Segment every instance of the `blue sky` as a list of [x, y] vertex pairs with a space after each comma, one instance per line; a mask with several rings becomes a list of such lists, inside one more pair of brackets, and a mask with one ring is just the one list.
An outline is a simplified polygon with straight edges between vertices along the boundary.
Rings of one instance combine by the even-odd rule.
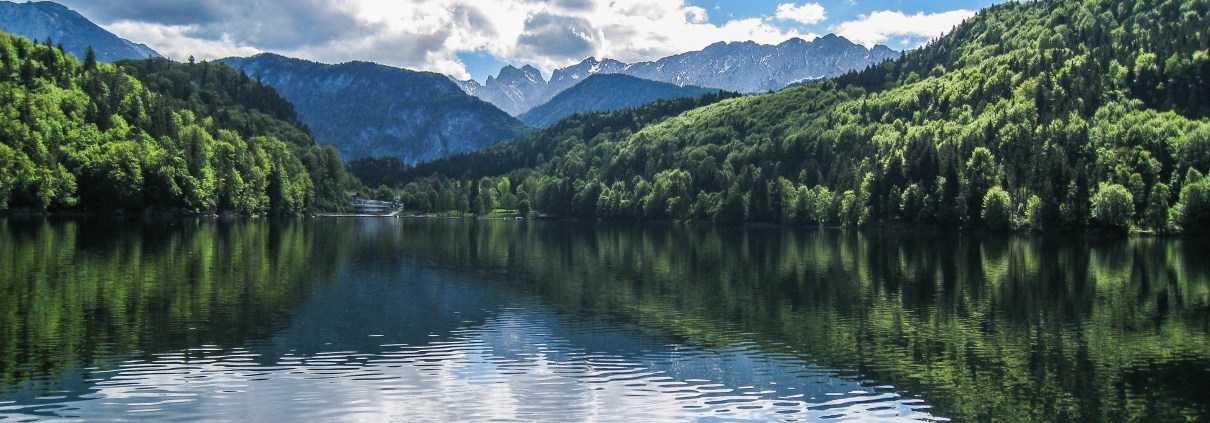
[[260, 0], [255, 2], [208, 0], [58, 0], [121, 37], [146, 44], [172, 59], [182, 60], [192, 55], [203, 60], [270, 52], [328, 63], [362, 60], [482, 81], [506, 64], [536, 66], [547, 76], [555, 69], [576, 63], [587, 57], [608, 58], [630, 63], [651, 60], [701, 49], [714, 42], [749, 41], [773, 45], [795, 37], [808, 39], [833, 32], [865, 46], [884, 44], [896, 49], [912, 49], [945, 32], [993, 2], [974, 0], [925, 1], [921, 0], [763, 0], [741, 1], [693, 0]]
[[[919, 12], [934, 13], [960, 9], [979, 10], [996, 3], [989, 1], [963, 0], [931, 1], [913, 0], [871, 0], [845, 1], [822, 0], [813, 2], [826, 7], [828, 20], [816, 26], [820, 32], [832, 23], [857, 19], [858, 15], [868, 14], [872, 11], [883, 10], [899, 11], [910, 14]], [[704, 8], [711, 12], [710, 21], [719, 25], [730, 19], [752, 17], [773, 14], [779, 4], [789, 3], [785, 0], [711, 1], [689, 0], [689, 4]]]
[[[462, 52], [457, 55], [465, 63], [467, 70], [475, 80], [483, 84], [488, 76], [496, 76], [504, 66], [510, 65], [510, 63], [495, 57], [484, 51], [476, 51], [472, 52]], [[524, 66], [524, 63], [512, 63], [518, 67]], [[549, 78], [549, 73], [543, 76]]]

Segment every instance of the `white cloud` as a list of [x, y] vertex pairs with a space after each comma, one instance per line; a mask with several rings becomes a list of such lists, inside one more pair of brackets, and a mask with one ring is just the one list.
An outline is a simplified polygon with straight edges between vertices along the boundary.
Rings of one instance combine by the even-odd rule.
[[[838, 35], [868, 47], [885, 42], [892, 37], [919, 37], [934, 38], [946, 34], [966, 19], [977, 13], [969, 10], [955, 10], [947, 12], [931, 14], [918, 13], [914, 15], [906, 15], [902, 12], [882, 11], [877, 11], [867, 15], [863, 15], [857, 20], [845, 22], [830, 28]], [[904, 45], [909, 44], [902, 41], [899, 42]]]
[[[531, 63], [547, 72], [579, 61], [589, 56], [632, 62], [649, 60], [700, 49], [719, 41], [755, 41], [771, 45], [796, 37], [811, 39], [816, 35], [783, 30], [760, 18], [733, 20], [721, 25], [710, 24], [706, 9], [687, 4], [685, 0], [344, 0], [332, 3], [315, 0], [267, 0], [246, 7], [210, 0], [180, 0], [195, 12], [158, 23], [155, 16], [119, 17], [133, 13], [131, 3], [161, 1], [157, 0], [133, 0], [129, 3], [113, 1], [83, 2], [78, 7], [92, 9], [97, 16], [110, 16], [110, 22], [101, 22], [106, 28], [127, 39], [146, 44], [167, 56], [181, 61], [191, 55], [209, 59], [267, 51], [328, 63], [365, 60], [414, 69], [441, 72], [460, 78], [470, 77], [457, 55], [462, 52], [482, 51], [509, 62]], [[825, 19], [823, 8], [814, 3], [796, 7], [778, 8], [779, 16], [802, 22]]]
[[792, 3], [785, 3], [778, 6], [776, 12], [776, 18], [780, 20], [787, 20], [796, 21], [805, 24], [812, 25], [827, 19], [825, 8], [817, 3], [807, 3], [800, 6], [796, 6]]
[[225, 35], [217, 40], [189, 37], [189, 33], [196, 31], [196, 27], [180, 25], [167, 25], [127, 21], [119, 21], [107, 26], [108, 30], [134, 42], [146, 44], [164, 56], [183, 61], [192, 56], [196, 56], [197, 60], [205, 60], [235, 56], [247, 56], [260, 53], [263, 51], [252, 46], [240, 45], [232, 39], [231, 35]]

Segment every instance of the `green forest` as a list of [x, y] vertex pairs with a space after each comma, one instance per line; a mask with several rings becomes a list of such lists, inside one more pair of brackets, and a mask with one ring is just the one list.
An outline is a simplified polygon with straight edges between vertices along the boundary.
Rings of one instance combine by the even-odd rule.
[[[408, 168], [394, 158], [368, 158], [349, 162], [349, 170], [368, 185], [403, 186], [399, 199], [406, 209], [427, 212], [487, 213], [494, 209], [518, 210], [522, 215], [530, 212], [540, 195], [546, 195], [542, 209], [554, 212], [556, 204], [566, 204], [571, 198], [548, 198], [568, 191], [554, 190], [556, 182], [542, 173], [551, 170], [547, 157], [556, 163], [555, 169], [563, 168], [570, 152], [578, 159], [590, 145], [619, 144], [647, 126], [691, 110], [742, 96], [732, 92], [707, 93], [699, 98], [681, 98], [662, 100], [643, 106], [609, 113], [591, 112], [577, 114], [529, 137], [506, 143], [501, 143], [477, 152], [462, 154]], [[570, 163], [579, 175], [586, 171], [586, 163]], [[577, 204], [581, 209], [595, 207], [595, 199], [590, 205], [581, 197]], [[570, 178], [563, 178], [556, 183], [570, 183]], [[591, 210], [584, 210], [587, 216], [593, 215]]]
[[90, 49], [81, 63], [49, 39], [42, 43], [0, 33], [0, 209], [140, 212], [146, 210], [197, 212], [225, 211], [246, 214], [293, 215], [350, 208], [344, 190], [361, 186], [346, 170], [336, 150], [317, 146], [290, 103], [281, 98], [273, 89], [225, 65], [202, 62], [177, 63], [164, 59], [119, 62], [113, 65], [99, 63]]
[[657, 105], [605, 115], [580, 115], [516, 143], [418, 166], [401, 173], [402, 200], [416, 211], [472, 210], [495, 199], [524, 200], [541, 213], [587, 219], [699, 220], [720, 223], [765, 222], [798, 225], [911, 225], [1052, 231], [1086, 229], [1198, 233], [1210, 232], [1210, 181], [1202, 177], [1210, 168], [1210, 101], [1210, 1], [1051, 0], [1035, 2], [1010, 2], [985, 9], [946, 36], [879, 66], [772, 94], [712, 101], [670, 117]]

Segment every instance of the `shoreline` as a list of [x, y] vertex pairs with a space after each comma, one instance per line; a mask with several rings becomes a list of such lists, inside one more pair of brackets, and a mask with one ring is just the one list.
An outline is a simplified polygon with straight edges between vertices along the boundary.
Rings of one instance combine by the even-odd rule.
[[1097, 228], [1061, 231], [1041, 231], [1030, 228], [1021, 228], [1008, 231], [992, 231], [976, 227], [946, 227], [923, 225], [880, 224], [863, 227], [845, 227], [837, 225], [804, 226], [762, 222], [750, 222], [739, 224], [720, 224], [699, 220], [650, 220], [598, 219], [584, 220], [572, 218], [547, 219], [531, 217], [521, 219], [517, 217], [447, 216], [426, 214], [408, 215], [399, 212], [383, 215], [340, 213], [320, 213], [292, 216], [244, 215], [238, 213], [165, 211], [133, 213], [116, 212], [0, 210], [0, 218], [91, 218], [95, 217], [144, 218], [223, 218], [227, 219], [244, 218], [258, 219], [263, 218], [277, 219], [285, 218], [378, 218], [428, 220], [518, 221], [522, 222], [535, 221], [547, 223], [619, 223], [653, 225], [672, 225], [681, 224], [699, 226], [762, 228], [853, 230], [877, 233], [928, 234], [1028, 235], [1033, 236], [1071, 236], [1165, 238], [1206, 238], [1207, 234], [1159, 233], [1149, 230], [1113, 231]]

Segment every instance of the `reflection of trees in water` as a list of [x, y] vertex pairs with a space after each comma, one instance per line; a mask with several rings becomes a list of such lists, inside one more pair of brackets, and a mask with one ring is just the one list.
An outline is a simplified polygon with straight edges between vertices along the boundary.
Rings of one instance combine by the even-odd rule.
[[1210, 324], [1210, 264], [1200, 259], [1205, 240], [1142, 238], [1060, 238], [956, 235], [884, 234], [831, 230], [792, 231], [775, 228], [677, 227], [556, 224], [515, 224], [511, 222], [404, 222], [405, 253], [445, 266], [495, 268], [566, 310], [602, 314], [663, 329], [706, 344], [729, 344], [750, 331], [769, 349], [783, 343], [821, 365], [856, 369], [879, 382], [898, 386], [902, 392], [923, 394], [940, 414], [962, 421], [1113, 421], [1207, 415], [1210, 348], [1206, 331]]
[[14, 382], [51, 373], [86, 367], [105, 356], [173, 351], [205, 345], [228, 347], [267, 337], [294, 306], [305, 300], [316, 281], [331, 280], [340, 268], [348, 231], [340, 221], [263, 220], [181, 219], [166, 220], [116, 219], [49, 220], [0, 218], [0, 294], [0, 378]]
[[356, 272], [388, 271], [411, 259], [446, 268], [478, 270], [503, 286], [533, 292], [570, 314], [586, 313], [659, 329], [704, 345], [725, 346], [754, 338], [768, 351], [793, 351], [822, 366], [853, 369], [880, 384], [896, 385], [903, 394], [922, 394], [939, 414], [961, 420], [1039, 421], [1173, 419], [1179, 416], [1206, 417], [1210, 356], [1206, 331], [1210, 324], [1210, 264], [1202, 258], [1206, 240], [1145, 238], [1072, 239], [1002, 236], [877, 234], [851, 231], [685, 226], [639, 226], [502, 222], [314, 219], [308, 220], [9, 220], [0, 221], [0, 376], [12, 382], [84, 367], [109, 355], [174, 351], [204, 345], [233, 346], [268, 337], [321, 282], [334, 279], [346, 262]]

